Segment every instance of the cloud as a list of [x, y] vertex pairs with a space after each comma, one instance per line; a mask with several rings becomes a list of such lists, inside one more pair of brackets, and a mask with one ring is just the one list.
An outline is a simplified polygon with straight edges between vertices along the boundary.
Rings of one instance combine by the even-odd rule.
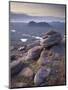
[[30, 3], [21, 3], [15, 2], [11, 2], [10, 5], [10, 11], [16, 13], [21, 13], [19, 14], [23, 13], [33, 16], [50, 16], [63, 17], [65, 16], [65, 5], [51, 4], [44, 4]]

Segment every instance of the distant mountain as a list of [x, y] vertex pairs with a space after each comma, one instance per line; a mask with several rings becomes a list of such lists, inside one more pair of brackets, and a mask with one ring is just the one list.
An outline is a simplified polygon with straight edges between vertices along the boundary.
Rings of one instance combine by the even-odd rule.
[[39, 23], [32, 21], [28, 23], [28, 26], [32, 26], [39, 27], [51, 27], [51, 25], [47, 24], [49, 23], [43, 22], [37, 22]]
[[24, 14], [19, 14], [11, 12], [10, 13], [10, 21], [13, 22], [28, 22], [32, 21], [39, 22], [43, 22], [47, 21], [45, 22], [58, 21], [65, 21], [65, 18], [64, 17], [60, 17], [50, 16], [32, 16], [22, 13]]

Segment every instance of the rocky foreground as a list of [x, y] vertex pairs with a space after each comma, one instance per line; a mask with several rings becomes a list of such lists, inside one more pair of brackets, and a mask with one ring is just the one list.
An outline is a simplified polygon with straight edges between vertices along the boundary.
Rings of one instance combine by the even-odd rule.
[[65, 42], [60, 33], [59, 33], [55, 31], [52, 30], [44, 34], [42, 38], [43, 38], [43, 39], [33, 44], [25, 46], [21, 46], [17, 48], [11, 47], [10, 50], [10, 82], [11, 80], [10, 84], [10, 87], [13, 88], [22, 87], [26, 87], [43, 86], [60, 85], [65, 85], [66, 81], [65, 80]]

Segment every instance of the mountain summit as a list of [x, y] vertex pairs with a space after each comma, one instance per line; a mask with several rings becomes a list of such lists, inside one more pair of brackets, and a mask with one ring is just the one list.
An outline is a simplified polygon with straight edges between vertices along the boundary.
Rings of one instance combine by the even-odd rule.
[[36, 26], [43, 27], [50, 27], [52, 26], [45, 22], [37, 22], [39, 23], [32, 21], [27, 24], [30, 26], [34, 26], [38, 27]]

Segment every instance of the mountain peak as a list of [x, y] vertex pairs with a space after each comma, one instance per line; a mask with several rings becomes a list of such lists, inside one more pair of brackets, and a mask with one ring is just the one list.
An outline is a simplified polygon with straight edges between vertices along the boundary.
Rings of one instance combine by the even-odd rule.
[[46, 27], [50, 27], [50, 25], [46, 22], [37, 22], [31, 21], [27, 24], [30, 26], [35, 26]]

